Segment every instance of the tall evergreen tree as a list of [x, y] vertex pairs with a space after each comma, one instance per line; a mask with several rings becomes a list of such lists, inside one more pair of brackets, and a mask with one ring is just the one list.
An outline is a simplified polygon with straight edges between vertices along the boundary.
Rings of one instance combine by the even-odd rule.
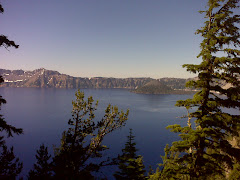
[[142, 158], [144, 158], [142, 156], [138, 155], [136, 155], [137, 150], [135, 146], [136, 146], [136, 142], [135, 144], [134, 139], [135, 136], [133, 136], [132, 129], [130, 129], [129, 136], [127, 136], [128, 139], [125, 145], [125, 147], [122, 151], [123, 155], [119, 156], [119, 166], [118, 166], [120, 171], [117, 171], [114, 175], [115, 178], [119, 180], [138, 180], [145, 179], [145, 175], [144, 174], [145, 172]]
[[49, 155], [48, 150], [48, 148], [43, 144], [41, 144], [39, 150], [37, 150], [37, 154], [35, 156], [37, 161], [34, 165], [34, 169], [29, 171], [28, 179], [39, 180], [46, 179], [51, 179], [52, 177], [52, 164], [50, 160], [51, 160], [51, 155]]
[[22, 163], [18, 160], [20, 159], [16, 157], [13, 151], [13, 147], [12, 146], [9, 150], [8, 147], [4, 144], [3, 143], [0, 147], [0, 179], [15, 179], [15, 178], [21, 171], [23, 167], [23, 163]]
[[[9, 150], [5, 144], [4, 136], [2, 133], [0, 136], [0, 179], [13, 179], [21, 172], [23, 165], [19, 160], [14, 154], [12, 146]], [[5, 120], [2, 114], [0, 114], [0, 133], [4, 132], [7, 136], [8, 137], [12, 137], [14, 132], [16, 135], [24, 133], [23, 132], [22, 128], [17, 128], [13, 126], [8, 124]], [[10, 41], [6, 36], [2, 35], [0, 35], [0, 47], [4, 46], [7, 50], [7, 48], [12, 46], [13, 47], [18, 48], [18, 44], [17, 46], [14, 41]], [[0, 94], [0, 109], [1, 111], [1, 106], [6, 103], [6, 101]], [[0, 2], [0, 13], [4, 13], [4, 10], [2, 6]], [[0, 74], [0, 84], [4, 82], [3, 78]]]
[[[0, 113], [0, 132], [5, 131], [7, 133], [8, 137], [11, 136], [13, 136], [13, 133], [20, 134], [24, 131], [21, 130], [23, 129], [17, 128], [8, 124], [7, 123], [4, 119], [2, 115]], [[2, 47], [2, 46], [6, 48], [11, 47], [11, 46], [17, 48], [20, 46], [18, 45], [16, 45], [14, 41], [10, 41], [6, 36], [2, 35], [0, 35], [0, 47]], [[6, 101], [1, 95], [0, 98], [0, 109], [1, 111], [1, 106], [6, 103]], [[3, 7], [2, 6], [0, 2], [0, 13], [3, 13], [4, 11]], [[4, 82], [4, 80], [2, 76], [0, 74], [0, 84]], [[2, 141], [3, 140], [3, 136], [0, 136], [0, 145]]]
[[[182, 154], [175, 161], [177, 174], [188, 175], [193, 179], [206, 179], [213, 176], [227, 176], [226, 170], [232, 169], [234, 164], [240, 160], [240, 149], [232, 145], [228, 138], [233, 137], [237, 138], [239, 134], [240, 115], [232, 114], [228, 112], [228, 108], [236, 109], [240, 109], [240, 52], [239, 48], [240, 44], [239, 38], [240, 38], [239, 28], [240, 18], [238, 11], [239, 0], [209, 0], [205, 11], [199, 11], [204, 14], [206, 19], [205, 26], [195, 32], [203, 37], [201, 45], [201, 53], [197, 56], [202, 58], [202, 62], [199, 65], [189, 64], [182, 65], [189, 71], [193, 73], [198, 73], [198, 79], [186, 83], [187, 87], [201, 89], [192, 98], [184, 101], [178, 101], [176, 106], [192, 107], [196, 107], [197, 110], [188, 114], [188, 117], [195, 119], [195, 128], [189, 126], [185, 127], [178, 125], [173, 125], [168, 127], [174, 132], [180, 133], [181, 140], [173, 143], [170, 152], [178, 152]], [[230, 84], [230, 88], [223, 88], [221, 85], [222, 82]]]
[[171, 149], [168, 144], [167, 144], [164, 150], [165, 150], [165, 156], [161, 156], [163, 163], [159, 164], [160, 167], [158, 167], [155, 173], [150, 175], [149, 178], [150, 180], [154, 180], [158, 179], [162, 180], [175, 179], [185, 179], [187, 180], [189, 178], [185, 175], [180, 175], [182, 174], [178, 173], [179, 169], [179, 167], [180, 166], [176, 165], [176, 161], [179, 157], [179, 152], [175, 152], [171, 151]]
[[72, 102], [73, 107], [72, 114], [72, 118], [68, 121], [69, 129], [63, 133], [62, 139], [60, 147], [55, 149], [54, 166], [54, 171], [56, 175], [56, 178], [77, 179], [81, 178], [84, 179], [92, 179], [93, 177], [91, 174], [92, 171], [98, 171], [101, 166], [105, 165], [110, 162], [102, 161], [98, 161], [94, 159], [102, 157], [102, 152], [108, 148], [101, 144], [105, 136], [115, 130], [124, 126], [128, 116], [128, 110], [125, 114], [122, 110], [120, 113], [115, 105], [114, 107], [110, 105], [106, 108], [104, 117], [99, 121], [95, 121], [95, 111], [97, 108], [98, 102], [94, 103], [94, 99], [90, 96], [86, 101], [84, 98], [84, 93], [79, 90], [75, 93], [76, 100]]

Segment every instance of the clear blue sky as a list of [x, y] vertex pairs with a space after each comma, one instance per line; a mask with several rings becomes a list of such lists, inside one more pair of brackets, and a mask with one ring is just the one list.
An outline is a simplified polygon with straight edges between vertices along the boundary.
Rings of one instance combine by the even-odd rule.
[[199, 44], [201, 41], [201, 37], [194, 34], [195, 30], [203, 26], [204, 18], [198, 11], [204, 10], [208, 0], [67, 0], [0, 0], [5, 10], [4, 14], [0, 14], [0, 34], [6, 35], [20, 45], [19, 49], [9, 48], [9, 52], [3, 48], [0, 49], [0, 68], [11, 69], [15, 69], [32, 70], [43, 67], [47, 69], [56, 70], [62, 73], [82, 77], [92, 77], [96, 76], [111, 77], [151, 77], [155, 78], [168, 77], [191, 77], [196, 76], [187, 72], [180, 65], [187, 63], [198, 63], [202, 60], [196, 58], [199, 52]]

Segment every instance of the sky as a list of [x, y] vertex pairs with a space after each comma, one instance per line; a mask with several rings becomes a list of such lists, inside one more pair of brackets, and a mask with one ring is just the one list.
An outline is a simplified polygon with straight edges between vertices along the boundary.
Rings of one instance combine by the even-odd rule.
[[181, 67], [184, 64], [197, 64], [202, 61], [196, 57], [200, 50], [199, 46], [202, 39], [200, 35], [195, 35], [195, 31], [204, 25], [205, 18], [197, 11], [205, 9], [207, 0], [67, 0], [0, 0], [5, 12], [0, 15], [0, 34], [6, 35], [11, 40], [20, 45], [18, 49], [12, 48], [6, 49], [0, 47], [0, 68], [13, 70], [16, 69], [31, 70], [43, 68], [78, 77], [113, 77], [117, 78], [138, 77], [148, 77], [157, 78], [168, 77], [185, 78], [197, 76], [195, 74], [191, 74]]

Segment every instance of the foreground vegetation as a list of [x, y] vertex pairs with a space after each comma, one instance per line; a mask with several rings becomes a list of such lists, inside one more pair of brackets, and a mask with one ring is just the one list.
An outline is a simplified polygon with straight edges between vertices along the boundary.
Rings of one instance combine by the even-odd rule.
[[[144, 169], [143, 158], [137, 155], [135, 146], [134, 137], [131, 130], [122, 153], [119, 157], [103, 160], [102, 153], [108, 148], [101, 143], [106, 135], [123, 126], [126, 122], [129, 113], [119, 112], [118, 108], [110, 105], [106, 108], [104, 117], [99, 121], [94, 121], [95, 116], [94, 113], [98, 103], [94, 103], [93, 97], [84, 98], [84, 93], [77, 91], [75, 95], [77, 100], [73, 101], [72, 118], [68, 121], [69, 129], [63, 132], [61, 146], [54, 149], [55, 153], [53, 159], [48, 153], [47, 147], [41, 145], [36, 155], [37, 161], [27, 177], [30, 179], [94, 179], [93, 172], [97, 171], [103, 166], [118, 165], [119, 169], [113, 176], [117, 179], [240, 179], [240, 147], [239, 143], [240, 115], [232, 115], [222, 109], [229, 108], [240, 109], [240, 76], [239, 72], [240, 64], [240, 50], [238, 50], [240, 43], [240, 35], [239, 30], [240, 16], [234, 13], [238, 7], [240, 0], [209, 0], [205, 11], [200, 11], [207, 19], [204, 26], [196, 32], [204, 38], [201, 44], [201, 51], [198, 57], [202, 57], [202, 62], [198, 65], [188, 64], [184, 65], [188, 71], [198, 74], [198, 79], [187, 82], [187, 87], [192, 88], [199, 89], [192, 99], [182, 100], [178, 101], [176, 105], [181, 107], [185, 107], [187, 111], [188, 126], [172, 125], [167, 128], [174, 132], [179, 133], [181, 140], [166, 146], [162, 164], [155, 172], [151, 171], [147, 175]], [[13, 148], [8, 149], [4, 141], [6, 137], [0, 136], [0, 170], [1, 178], [15, 178], [21, 171], [23, 165], [15, 155], [14, 157]], [[10, 136], [23, 133], [22, 129], [16, 128], [8, 124], [1, 114], [0, 119], [0, 130]], [[11, 46], [18, 47], [13, 41], [9, 41], [6, 36], [0, 36], [0, 46], [8, 47]], [[225, 81], [233, 86], [225, 90], [218, 84], [218, 80]], [[6, 102], [1, 96], [0, 98], [0, 106]], [[196, 107], [197, 111], [192, 111], [192, 107]], [[0, 4], [0, 12], [4, 11]], [[95, 161], [98, 157], [101, 161]], [[4, 82], [1, 77], [0, 82]]]
[[[167, 127], [174, 132], [179, 133], [182, 140], [173, 143], [171, 147], [166, 147], [166, 154], [163, 160], [163, 170], [156, 173], [153, 177], [163, 179], [175, 178], [180, 179], [240, 179], [239, 174], [234, 173], [239, 170], [240, 153], [240, 149], [239, 143], [232, 145], [232, 140], [239, 141], [240, 115], [232, 115], [222, 108], [231, 108], [240, 109], [240, 84], [239, 77], [240, 59], [239, 57], [240, 53], [239, 49], [240, 43], [239, 39], [240, 35], [239, 31], [240, 15], [233, 13], [239, 4], [239, 0], [208, 0], [208, 10], [201, 11], [207, 20], [204, 26], [195, 33], [202, 35], [203, 40], [200, 46], [201, 50], [198, 56], [202, 58], [202, 62], [198, 65], [188, 64], [182, 65], [189, 71], [193, 73], [198, 73], [198, 80], [188, 82], [187, 87], [201, 89], [196, 93], [192, 99], [178, 101], [176, 105], [184, 107], [188, 110], [187, 116], [189, 121], [187, 127], [182, 127], [179, 125], [174, 125]], [[222, 80], [233, 85], [229, 89], [224, 89], [218, 84], [218, 80]], [[196, 107], [197, 111], [190, 112], [191, 107]], [[191, 119], [194, 118], [194, 126], [192, 126]]]

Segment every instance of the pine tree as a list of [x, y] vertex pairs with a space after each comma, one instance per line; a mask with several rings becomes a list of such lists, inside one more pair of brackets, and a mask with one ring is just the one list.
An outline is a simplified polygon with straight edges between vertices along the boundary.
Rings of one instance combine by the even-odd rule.
[[236, 163], [238, 164], [235, 164], [233, 169], [229, 175], [229, 180], [235, 180], [240, 179], [240, 163]]
[[51, 155], [49, 155], [48, 150], [48, 148], [43, 144], [41, 144], [39, 150], [37, 150], [37, 154], [35, 156], [37, 161], [34, 165], [34, 169], [29, 171], [28, 179], [34, 179], [32, 180], [40, 179], [38, 180], [45, 179], [51, 179], [52, 177], [52, 165], [50, 161], [51, 159]]
[[137, 150], [135, 146], [136, 146], [136, 143], [134, 141], [134, 137], [132, 133], [132, 129], [130, 129], [129, 137], [128, 135], [127, 137], [128, 139], [125, 145], [125, 147], [122, 151], [123, 155], [119, 156], [119, 166], [118, 166], [120, 171], [117, 171], [114, 175], [115, 178], [119, 180], [138, 180], [145, 179], [145, 175], [144, 174], [145, 172], [142, 158], [144, 157], [140, 156], [137, 156], [136, 154]]
[[18, 160], [20, 159], [16, 157], [13, 151], [13, 147], [12, 146], [9, 150], [5, 144], [2, 144], [0, 147], [0, 179], [15, 179], [15, 178], [21, 171], [23, 167], [23, 163], [22, 163]]
[[72, 102], [73, 107], [72, 114], [72, 118], [68, 121], [69, 129], [63, 133], [60, 147], [55, 149], [55, 156], [53, 161], [54, 165], [54, 171], [56, 175], [56, 178], [61, 178], [65, 177], [68, 179], [75, 179], [79, 178], [88, 179], [93, 179], [91, 172], [98, 171], [100, 167], [106, 165], [111, 162], [101, 161], [93, 161], [93, 159], [100, 158], [102, 157], [102, 152], [108, 149], [106, 146], [102, 145], [102, 142], [105, 136], [115, 130], [124, 126], [128, 116], [128, 110], [125, 114], [122, 110], [120, 113], [115, 105], [114, 107], [110, 105], [106, 108], [104, 117], [99, 121], [95, 121], [95, 111], [97, 108], [98, 102], [94, 103], [94, 99], [90, 96], [86, 101], [84, 98], [84, 93], [79, 90], [75, 93], [76, 100]]
[[[240, 149], [231, 145], [229, 138], [239, 138], [239, 133], [240, 115], [235, 115], [228, 113], [228, 108], [236, 109], [240, 109], [240, 52], [239, 48], [240, 44], [239, 40], [240, 36], [239, 30], [240, 16], [236, 12], [238, 7], [239, 0], [209, 0], [205, 11], [199, 11], [204, 14], [206, 19], [205, 26], [195, 32], [202, 35], [203, 40], [200, 46], [202, 50], [198, 56], [202, 58], [202, 62], [198, 65], [188, 64], [182, 65], [189, 71], [193, 73], [198, 73], [198, 79], [190, 81], [186, 84], [187, 87], [200, 89], [192, 98], [184, 101], [178, 101], [177, 106], [192, 107], [196, 107], [197, 110], [188, 114], [188, 117], [195, 120], [195, 128], [190, 126], [182, 127], [179, 125], [173, 125], [168, 127], [174, 132], [179, 133], [182, 140], [173, 143], [170, 152], [178, 152], [182, 154], [174, 161], [176, 165], [177, 173], [181, 175], [188, 175], [193, 179], [207, 179], [207, 177], [224, 176], [227, 178], [226, 170], [232, 169], [234, 164], [240, 160]], [[227, 83], [231, 86], [226, 89], [221, 86], [221, 83]]]
[[[5, 131], [7, 133], [8, 137], [13, 135], [12, 133], [20, 134], [24, 131], [21, 130], [23, 129], [17, 128], [8, 124], [7, 123], [4, 119], [2, 115], [0, 113], [0, 132]], [[17, 48], [20, 46], [16, 45], [14, 41], [10, 41], [6, 36], [2, 35], [0, 35], [0, 47], [2, 47], [2, 46], [6, 48], [11, 47], [11, 46]], [[0, 98], [0, 109], [1, 111], [1, 106], [6, 103], [6, 101], [1, 95]], [[2, 6], [0, 2], [0, 13], [3, 13], [4, 11], [3, 7]], [[0, 84], [4, 82], [4, 80], [2, 76], [0, 74]], [[3, 143], [3, 136], [0, 136], [0, 144]]]
[[[21, 172], [23, 165], [15, 155], [13, 151], [13, 147], [12, 146], [9, 150], [5, 144], [4, 136], [2, 133], [0, 136], [0, 179], [13, 179]], [[7, 135], [7, 137], [12, 137], [14, 133], [18, 135], [23, 133], [23, 131], [21, 128], [17, 128], [13, 126], [8, 124], [5, 120], [2, 114], [0, 114], [0, 132], [5, 132], [3, 133]], [[13, 47], [18, 48], [18, 44], [17, 46], [14, 41], [10, 41], [6, 36], [2, 35], [0, 35], [0, 47], [4, 46], [7, 50], [7, 48], [12, 46]], [[6, 101], [1, 95], [0, 98], [0, 109], [1, 111], [1, 106], [6, 103]], [[0, 13], [1, 13], [5, 12], [1, 4], [0, 5]], [[4, 82], [3, 78], [4, 77], [0, 76], [0, 84]]]
[[[7, 133], [8, 137], [13, 136], [13, 133], [20, 134], [23, 132], [22, 129], [18, 128], [15, 127], [10, 125], [4, 120], [3, 115], [0, 114], [0, 132], [5, 131]], [[9, 47], [14, 46], [12, 47], [18, 48], [18, 44], [17, 46], [14, 41], [12, 41], [8, 40], [6, 36], [2, 35], [0, 35], [0, 47], [2, 46], [6, 48]], [[1, 95], [0, 98], [0, 109], [1, 111], [1, 106], [6, 103], [6, 101]], [[4, 143], [4, 141], [3, 140], [4, 136], [0, 136], [0, 145]], [[4, 11], [4, 10], [1, 4], [0, 5], [0, 13], [3, 13]], [[4, 80], [2, 76], [0, 76], [0, 84], [4, 82]]]
[[[165, 155], [161, 157], [163, 161], [163, 163], [159, 164], [160, 168], [157, 169], [156, 173], [150, 175], [149, 179], [153, 180], [155, 179], [159, 179], [164, 180], [173, 178], [176, 179], [183, 179], [183, 176], [179, 175], [179, 173], [177, 173], [179, 170], [179, 166], [176, 166], [176, 160], [178, 159], [179, 155], [179, 153], [177, 152], [172, 152], [170, 151], [171, 149], [168, 144], [167, 144], [164, 150], [165, 151]], [[161, 171], [160, 169], [161, 167]]]

